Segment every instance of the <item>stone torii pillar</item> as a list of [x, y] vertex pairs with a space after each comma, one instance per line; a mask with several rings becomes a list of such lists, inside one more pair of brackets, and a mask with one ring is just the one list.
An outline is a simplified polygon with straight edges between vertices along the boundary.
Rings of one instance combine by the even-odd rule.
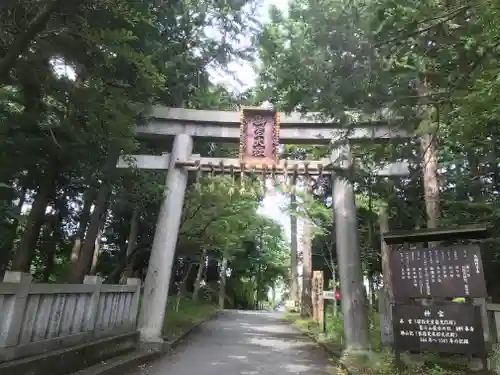
[[179, 134], [175, 136], [167, 174], [164, 196], [156, 226], [147, 275], [145, 281], [142, 303], [139, 318], [140, 341], [144, 343], [159, 344], [163, 343], [163, 328], [172, 268], [177, 242], [188, 177], [188, 170], [182, 167], [176, 167], [175, 162], [179, 160], [185, 160], [190, 157], [193, 149], [193, 140], [191, 136], [186, 134]]
[[[333, 183], [332, 204], [335, 221], [335, 234], [341, 297], [341, 303], [345, 340], [345, 355], [366, 353], [370, 348], [368, 312], [368, 302], [366, 297], [362, 270], [361, 253], [358, 234], [357, 217], [354, 189], [352, 180], [353, 166], [352, 154], [349, 146], [349, 142], [346, 138], [338, 144], [336, 149], [332, 152], [330, 160], [337, 172], [333, 174]], [[383, 177], [395, 176], [407, 176], [409, 172], [408, 165], [404, 163], [392, 163], [377, 171], [376, 175]]]
[[367, 301], [364, 287], [361, 260], [361, 255], [358, 235], [357, 218], [354, 189], [350, 176], [352, 169], [352, 158], [348, 144], [344, 144], [332, 153], [332, 162], [346, 173], [346, 177], [334, 173], [332, 203], [335, 221], [335, 233], [341, 295], [341, 308], [343, 315], [343, 323], [346, 348], [345, 353], [363, 352], [370, 350], [369, 331], [369, 325], [367, 311]]

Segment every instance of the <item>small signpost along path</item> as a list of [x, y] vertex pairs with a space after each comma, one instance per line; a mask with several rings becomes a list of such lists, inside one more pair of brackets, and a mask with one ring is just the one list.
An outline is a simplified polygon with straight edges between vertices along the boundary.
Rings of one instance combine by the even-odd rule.
[[340, 293], [336, 290], [328, 291], [330, 290], [324, 290], [324, 278], [323, 271], [313, 271], [313, 277], [312, 281], [313, 291], [313, 320], [317, 323], [319, 327], [322, 327], [322, 331], [326, 333], [326, 309], [327, 311], [326, 301], [333, 300], [335, 304], [340, 298]]
[[338, 290], [324, 290], [323, 293], [323, 324], [322, 329], [325, 334], [326, 330], [326, 314], [327, 308], [326, 303], [328, 300], [332, 300], [334, 305], [335, 304], [340, 300], [340, 294]]
[[312, 284], [312, 296], [313, 316], [313, 320], [321, 327], [325, 327], [325, 311], [323, 291], [324, 285], [324, 280], [323, 271], [313, 271]]
[[324, 290], [323, 293], [323, 298], [326, 300], [338, 300], [339, 296], [338, 292], [331, 290], [333, 291]]
[[[466, 354], [482, 358], [483, 369], [487, 370], [487, 350], [485, 332], [489, 327], [484, 326], [480, 306], [473, 304], [473, 298], [483, 298], [487, 296], [480, 250], [478, 244], [432, 247], [434, 248], [410, 247], [410, 244], [440, 241], [455, 241], [459, 239], [478, 239], [487, 237], [487, 228], [468, 228], [445, 230], [418, 230], [410, 232], [390, 232], [383, 235], [385, 242], [390, 245], [403, 244], [403, 248], [392, 252], [390, 258], [390, 266], [394, 299], [392, 306], [394, 341], [394, 349], [399, 366], [401, 368], [400, 352], [404, 351]], [[450, 302], [451, 298], [464, 297], [466, 302], [462, 303]], [[415, 299], [430, 299], [425, 304]]]

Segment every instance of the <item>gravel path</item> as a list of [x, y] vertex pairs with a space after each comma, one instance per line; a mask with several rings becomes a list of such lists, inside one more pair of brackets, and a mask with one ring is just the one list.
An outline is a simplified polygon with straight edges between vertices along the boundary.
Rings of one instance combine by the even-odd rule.
[[256, 312], [246, 311], [227, 311], [222, 313], [215, 319], [204, 324], [170, 354], [156, 361], [132, 371], [127, 375], [286, 375], [290, 374], [325, 375], [332, 374], [329, 370], [331, 363], [324, 350], [294, 330], [286, 323], [281, 320], [279, 313]]

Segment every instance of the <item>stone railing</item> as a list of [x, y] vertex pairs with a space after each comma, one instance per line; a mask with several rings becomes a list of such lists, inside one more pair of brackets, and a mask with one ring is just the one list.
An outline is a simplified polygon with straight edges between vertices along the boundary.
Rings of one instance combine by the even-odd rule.
[[140, 279], [129, 279], [126, 285], [105, 285], [98, 276], [87, 276], [82, 284], [34, 284], [30, 275], [18, 272], [7, 272], [0, 286], [0, 362], [35, 355], [101, 338], [128, 333], [135, 332], [140, 293]]

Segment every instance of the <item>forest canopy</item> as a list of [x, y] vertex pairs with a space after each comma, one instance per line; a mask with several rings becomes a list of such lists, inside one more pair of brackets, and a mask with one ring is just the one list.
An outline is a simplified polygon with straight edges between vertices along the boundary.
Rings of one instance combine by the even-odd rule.
[[[408, 178], [390, 179], [375, 178], [369, 170], [357, 169], [355, 174], [361, 247], [367, 275], [380, 274], [380, 248], [378, 217], [381, 208], [388, 207], [391, 229], [431, 228], [483, 223], [493, 228], [493, 238], [483, 245], [483, 257], [490, 295], [499, 298], [497, 242], [499, 223], [499, 130], [498, 91], [500, 32], [498, 25], [499, 3], [490, 1], [450, 1], [324, 0], [320, 1], [290, 0], [287, 12], [274, 7], [259, 39], [259, 83], [255, 93], [257, 102], [267, 100], [282, 111], [317, 111], [346, 126], [354, 114], [361, 117], [390, 120], [392, 126], [414, 132], [416, 136], [413, 140], [377, 144], [371, 143], [351, 145], [358, 165], [400, 160], [410, 162], [411, 170]], [[331, 235], [332, 223], [324, 222], [328, 235], [316, 237], [313, 254], [335, 254]], [[329, 157], [330, 148], [288, 146], [291, 157]], [[315, 199], [322, 207], [326, 207], [331, 191], [327, 187]], [[322, 209], [311, 210], [312, 216], [321, 216]]]
[[[230, 61], [251, 60], [256, 47], [233, 44], [234, 38], [256, 34], [262, 26], [254, 14], [256, 5], [253, 1], [184, 1], [170, 2], [113, 0], [66, 3], [59, 0], [19, 0], [2, 4], [0, 15], [0, 154], [3, 161], [0, 166], [0, 274], [7, 270], [30, 271], [38, 282], [81, 282], [86, 274], [97, 274], [113, 284], [128, 277], [145, 277], [165, 182], [165, 173], [115, 168], [118, 155], [138, 153], [160, 154], [169, 151], [170, 143], [139, 142], [134, 135], [134, 127], [145, 122], [151, 105], [200, 109], [234, 109], [246, 99], [212, 82], [208, 71], [226, 72]], [[232, 269], [225, 298], [230, 306], [236, 302], [251, 305], [257, 298], [266, 299], [268, 289], [284, 278], [287, 265], [286, 245], [280, 225], [258, 213], [260, 195], [250, 182], [245, 190], [227, 177], [199, 178], [190, 176], [170, 291], [175, 294], [181, 288], [198, 295], [201, 284], [217, 283], [222, 260]], [[197, 142], [194, 151], [215, 156], [230, 156], [237, 146], [203, 142]], [[260, 274], [259, 285], [248, 270], [258, 265]]]
[[[490, 294], [496, 299], [500, 285], [494, 276], [498, 272], [497, 239], [500, 220], [499, 120], [498, 99], [500, 30], [497, 26], [500, 4], [493, 1], [471, 1], [290, 0], [287, 13], [272, 7], [269, 22], [263, 24], [257, 15], [258, 2], [234, 0], [156, 2], [113, 0], [66, 3], [59, 0], [16, 0], [1, 5], [0, 20], [0, 273], [8, 269], [32, 272], [39, 282], [81, 282], [86, 274], [98, 273], [111, 283], [130, 276], [145, 276], [165, 181], [165, 173], [115, 168], [118, 155], [135, 153], [158, 154], [168, 151], [170, 144], [137, 141], [133, 128], [145, 122], [151, 105], [200, 109], [238, 110], [241, 105], [271, 104], [281, 111], [319, 112], [343, 127], [355, 117], [389, 119], [392, 125], [415, 133], [414, 139], [378, 144], [371, 142], [351, 145], [357, 166], [401, 160], [411, 163], [410, 175], [405, 178], [376, 178], [369, 169], [354, 168], [361, 250], [365, 274], [374, 282], [381, 278], [379, 212], [387, 206], [392, 229], [485, 223], [494, 228], [493, 238], [485, 243], [483, 256]], [[227, 285], [232, 305], [252, 304], [277, 282], [289, 282], [290, 248], [279, 225], [257, 212], [262, 194], [250, 178], [245, 189], [227, 176], [214, 178], [190, 176], [172, 282], [174, 291], [185, 287], [195, 294], [200, 287], [199, 270], [207, 285], [219, 279], [221, 267], [231, 269]], [[290, 216], [311, 219], [313, 268], [329, 270], [335, 267], [334, 223], [331, 217], [331, 183], [326, 179], [314, 181], [313, 199], [304, 197], [290, 205]], [[209, 72], [218, 71], [230, 77], [229, 62], [246, 61], [256, 65], [258, 79], [254, 87], [238, 94], [214, 83]], [[286, 145], [282, 158], [317, 159], [330, 156], [331, 147]], [[237, 156], [237, 145], [196, 141], [194, 152], [210, 156]], [[235, 42], [247, 38], [251, 44]]]

